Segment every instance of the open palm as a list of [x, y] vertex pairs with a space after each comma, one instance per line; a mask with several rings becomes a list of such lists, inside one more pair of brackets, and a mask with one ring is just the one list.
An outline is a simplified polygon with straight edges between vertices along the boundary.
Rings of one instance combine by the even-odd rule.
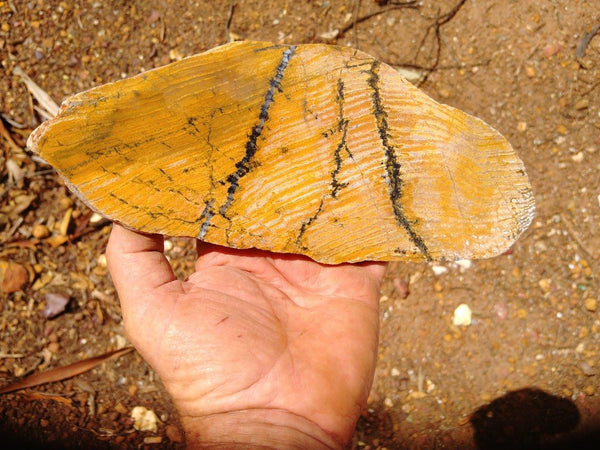
[[255, 250], [233, 250], [199, 242], [196, 270], [186, 281], [177, 280], [163, 252], [163, 237], [135, 233], [115, 224], [107, 250], [109, 268], [121, 300], [126, 331], [136, 348], [160, 376], [180, 413], [184, 424], [197, 425], [201, 439], [203, 430], [215, 441], [211, 419], [226, 416], [258, 418], [310, 434], [316, 429], [324, 434], [313, 437], [326, 446], [342, 446], [350, 437], [371, 385], [377, 352], [378, 318], [378, 292], [386, 267], [379, 263], [327, 266], [297, 255], [283, 255]]

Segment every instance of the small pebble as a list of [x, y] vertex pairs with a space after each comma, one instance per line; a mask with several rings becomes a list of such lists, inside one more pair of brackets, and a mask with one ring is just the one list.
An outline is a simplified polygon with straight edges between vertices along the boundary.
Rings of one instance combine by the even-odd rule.
[[508, 314], [508, 308], [505, 302], [500, 302], [495, 304], [493, 308], [495, 313], [498, 318], [498, 319], [503, 320], [507, 318]]
[[60, 344], [57, 342], [52, 342], [48, 344], [47, 349], [52, 353], [56, 353], [58, 352], [60, 348]]
[[517, 125], [517, 130], [520, 132], [524, 132], [526, 131], [528, 127], [526, 122], [522, 121], [519, 121]]
[[538, 284], [543, 292], [545, 293], [549, 292], [551, 283], [551, 280], [547, 278], [543, 278], [538, 281]]
[[0, 277], [2, 278], [1, 283], [2, 291], [7, 294], [16, 292], [22, 290], [29, 281], [29, 273], [25, 267], [19, 264], [11, 262], [0, 261]]
[[536, 73], [534, 68], [530, 66], [527, 66], [525, 69], [526, 75], [530, 78], [531, 78], [535, 77]]
[[396, 377], [400, 376], [401, 372], [395, 367], [393, 368], [392, 368], [390, 372], [391, 376]]
[[574, 108], [577, 110], [583, 110], [588, 108], [589, 104], [589, 100], [586, 98], [582, 98], [575, 103]]
[[431, 267], [434, 274], [439, 276], [448, 272], [448, 268], [444, 266], [435, 265], [431, 266]]
[[105, 254], [100, 254], [97, 258], [97, 262], [98, 266], [105, 268], [107, 267], [107, 259]]
[[391, 408], [395, 405], [394, 404], [392, 400], [388, 397], [386, 397], [383, 402], [386, 407]]
[[159, 20], [161, 15], [159, 10], [153, 9], [147, 19], [147, 23], [151, 24]]
[[103, 217], [99, 214], [94, 212], [94, 213], [90, 216], [89, 223], [94, 224], [98, 223], [103, 220]]
[[472, 321], [472, 312], [469, 306], [465, 304], [461, 304], [454, 310], [453, 321], [454, 326], [467, 326], [471, 325]]
[[464, 259], [460, 260], [456, 260], [455, 263], [457, 265], [461, 268], [464, 269], [470, 269], [472, 266], [472, 261], [468, 259]]
[[584, 305], [587, 310], [591, 312], [595, 312], [597, 309], [597, 300], [593, 298], [586, 298], [584, 301]]
[[542, 52], [543, 56], [547, 58], [552, 56], [558, 53], [563, 49], [563, 45], [562, 44], [558, 42], [554, 42], [554, 43], [547, 44], [544, 48]]
[[579, 367], [586, 376], [592, 376], [596, 374], [596, 372], [593, 368], [588, 362], [584, 361], [580, 363]]
[[38, 239], [42, 239], [48, 237], [50, 234], [50, 232], [46, 225], [42, 224], [38, 224], [33, 227], [32, 231], [32, 235], [36, 238]]
[[135, 406], [132, 410], [130, 415], [134, 422], [134, 428], [139, 431], [150, 431], [156, 433], [158, 428], [157, 425], [158, 418], [154, 412], [142, 406]]
[[69, 297], [63, 294], [57, 293], [49, 292], [45, 294], [46, 304], [42, 314], [45, 318], [49, 319], [55, 317], [64, 311], [69, 301]]

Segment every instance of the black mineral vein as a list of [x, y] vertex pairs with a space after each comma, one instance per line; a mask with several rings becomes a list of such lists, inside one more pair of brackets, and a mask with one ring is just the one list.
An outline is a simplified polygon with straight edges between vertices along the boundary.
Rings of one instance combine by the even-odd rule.
[[394, 149], [389, 140], [389, 132], [388, 115], [383, 105], [379, 87], [379, 73], [380, 62], [374, 59], [368, 72], [370, 76], [367, 82], [372, 90], [372, 96], [373, 110], [377, 125], [379, 136], [385, 151], [385, 165], [390, 196], [396, 221], [407, 233], [411, 241], [423, 254], [427, 260], [432, 260], [428, 250], [421, 236], [413, 229], [411, 224], [404, 213], [402, 205], [402, 181], [400, 173], [401, 166], [396, 158]]
[[[269, 109], [274, 100], [275, 90], [281, 92], [281, 82], [283, 78], [284, 72], [296, 50], [296, 46], [289, 46], [283, 53], [282, 58], [276, 70], [275, 76], [271, 79], [269, 87], [259, 113], [258, 122], [254, 125], [246, 143], [245, 149], [245, 153], [242, 159], [235, 164], [237, 170], [228, 176], [225, 181], [229, 184], [227, 191], [227, 198], [224, 204], [220, 206], [218, 213], [228, 220], [227, 211], [234, 199], [235, 194], [239, 187], [239, 181], [252, 170], [252, 161], [257, 149], [257, 142], [269, 117]], [[203, 212], [199, 220], [202, 221], [198, 238], [203, 239], [210, 225], [210, 219], [216, 214], [208, 204], [207, 207], [211, 209]]]

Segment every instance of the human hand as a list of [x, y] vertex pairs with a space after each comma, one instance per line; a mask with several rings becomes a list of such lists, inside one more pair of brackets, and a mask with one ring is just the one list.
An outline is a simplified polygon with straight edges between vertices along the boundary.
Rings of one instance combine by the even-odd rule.
[[199, 242], [196, 270], [186, 281], [177, 280], [163, 252], [163, 236], [136, 233], [115, 224], [107, 248], [109, 269], [121, 301], [125, 329], [132, 343], [159, 375], [180, 414], [189, 446], [243, 447], [252, 445], [279, 448], [339, 448], [350, 440], [358, 417], [365, 404], [372, 382], [378, 346], [378, 305], [379, 289], [386, 267], [382, 262], [326, 266], [301, 256], [277, 254], [258, 250], [234, 250]]

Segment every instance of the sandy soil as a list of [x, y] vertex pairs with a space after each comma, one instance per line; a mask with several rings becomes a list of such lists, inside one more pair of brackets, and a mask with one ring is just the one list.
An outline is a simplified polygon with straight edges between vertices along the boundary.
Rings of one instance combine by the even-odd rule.
[[[23, 150], [25, 139], [40, 119], [26, 87], [13, 70], [19, 66], [57, 102], [81, 90], [146, 70], [227, 42], [229, 37], [291, 43], [326, 42], [357, 47], [404, 71], [431, 96], [482, 118], [507, 136], [525, 162], [537, 201], [537, 215], [531, 228], [509, 253], [491, 260], [438, 264], [392, 264], [381, 294], [381, 341], [376, 377], [367, 408], [358, 424], [352, 448], [558, 448], [591, 443], [600, 436], [600, 319], [599, 315], [600, 197], [600, 34], [585, 40], [600, 21], [600, 0], [442, 0], [426, 0], [406, 8], [393, 1], [352, 0], [308, 1], [237, 1], [230, 17], [230, 1], [119, 0], [9, 0], [0, 2], [0, 110], [6, 133], [0, 140], [0, 275], [5, 275], [9, 262], [20, 265], [18, 290], [6, 284], [0, 294], [0, 381], [5, 384], [24, 375], [77, 361], [126, 345], [119, 308], [103, 257], [110, 224], [94, 221], [88, 209], [68, 191], [50, 168], [32, 160]], [[35, 446], [102, 448], [183, 447], [176, 413], [156, 376], [135, 352], [107, 362], [75, 378], [0, 397], [0, 434], [6, 439]], [[154, 410], [159, 419], [157, 432], [135, 431], [129, 414], [136, 405]], [[181, 277], [190, 271], [192, 250], [186, 240], [173, 239], [169, 253]], [[44, 316], [48, 292], [70, 298], [66, 310], [53, 319]], [[453, 310], [464, 302], [473, 310], [473, 323], [466, 328], [452, 325]]]

